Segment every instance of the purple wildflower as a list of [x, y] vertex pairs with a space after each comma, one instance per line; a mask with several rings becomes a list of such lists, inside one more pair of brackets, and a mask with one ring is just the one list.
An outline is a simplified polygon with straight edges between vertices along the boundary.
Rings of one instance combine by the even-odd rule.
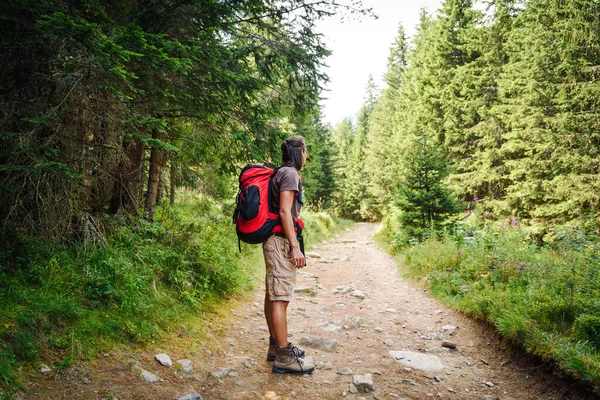
[[475, 195], [473, 199], [474, 202], [477, 202], [479, 199], [477, 195]]
[[518, 221], [516, 218], [512, 220], [511, 225], [512, 227], [516, 227], [518, 225]]

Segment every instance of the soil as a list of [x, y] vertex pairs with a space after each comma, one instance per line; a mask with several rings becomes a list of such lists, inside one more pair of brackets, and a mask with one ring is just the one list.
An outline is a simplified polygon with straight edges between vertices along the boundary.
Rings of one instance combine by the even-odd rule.
[[[192, 337], [183, 330], [166, 341], [154, 344], [148, 348], [99, 355], [97, 359], [78, 364], [62, 371], [36, 372], [25, 384], [19, 398], [54, 399], [176, 399], [196, 391], [204, 399], [385, 399], [477, 399], [528, 400], [551, 399], [580, 400], [597, 398], [579, 384], [559, 375], [549, 366], [502, 341], [489, 327], [448, 308], [429, 297], [426, 289], [401, 277], [393, 260], [376, 247], [372, 237], [378, 226], [358, 223], [355, 227], [316, 246], [307, 266], [299, 271], [296, 294], [288, 309], [290, 340], [296, 345], [304, 338], [323, 338], [336, 340], [335, 350], [329, 351], [304, 346], [307, 356], [312, 356], [317, 368], [310, 376], [274, 375], [266, 358], [268, 335], [262, 309], [264, 290], [260, 287], [243, 301], [229, 301], [227, 312], [203, 317], [203, 335]], [[422, 370], [404, 365], [390, 351], [405, 350], [439, 358], [444, 368], [437, 371]], [[372, 374], [374, 391], [352, 393], [353, 376]], [[158, 353], [167, 353], [173, 361], [174, 367], [161, 366], [153, 357]], [[149, 383], [141, 379], [139, 367], [151, 372], [161, 378], [157, 382]], [[193, 372], [187, 373], [175, 366], [180, 358], [193, 361]], [[456, 349], [441, 346], [445, 340], [455, 343]], [[365, 299], [355, 297], [354, 289], [365, 293]]]

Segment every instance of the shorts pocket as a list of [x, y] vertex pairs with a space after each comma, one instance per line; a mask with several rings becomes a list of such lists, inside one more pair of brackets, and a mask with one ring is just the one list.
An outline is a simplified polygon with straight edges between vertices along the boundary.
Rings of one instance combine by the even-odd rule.
[[293, 283], [291, 277], [277, 276], [273, 276], [273, 292], [275, 296], [290, 296], [293, 289]]

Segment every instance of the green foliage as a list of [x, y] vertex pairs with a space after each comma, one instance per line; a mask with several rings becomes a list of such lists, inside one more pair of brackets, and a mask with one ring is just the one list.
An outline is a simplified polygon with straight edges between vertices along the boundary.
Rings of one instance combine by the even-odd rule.
[[[27, 362], [34, 362], [51, 355], [45, 362], [52, 363], [58, 368], [66, 368], [77, 360], [91, 356], [119, 344], [146, 344], [192, 319], [197, 322], [199, 312], [237, 293], [252, 289], [260, 277], [263, 264], [259, 246], [243, 245], [239, 254], [237, 238], [230, 217], [232, 204], [222, 206], [205, 197], [199, 202], [197, 194], [177, 207], [159, 207], [154, 224], [126, 215], [104, 217], [103, 225], [107, 240], [105, 246], [62, 245], [19, 234], [16, 230], [1, 237], [0, 266], [0, 388], [15, 388], [18, 384], [16, 368]], [[344, 225], [325, 213], [308, 211], [302, 214], [306, 224], [306, 241], [310, 247]]]
[[[268, 162], [278, 156], [277, 146], [286, 134], [277, 126], [278, 119], [318, 117], [318, 94], [326, 77], [321, 71], [323, 59], [329, 54], [315, 30], [315, 20], [339, 11], [367, 14], [356, 1], [344, 6], [326, 2], [296, 1], [292, 3], [257, 0], [238, 2], [208, 1], [144, 4], [103, 1], [69, 3], [47, 0], [35, 2], [9, 1], [3, 9], [0, 43], [5, 50], [0, 57], [3, 67], [0, 77], [0, 107], [2, 114], [0, 157], [1, 186], [0, 217], [19, 222], [23, 231], [64, 242], [86, 235], [103, 214], [139, 213], [143, 205], [146, 218], [153, 219], [155, 205], [168, 183], [173, 203], [176, 187], [198, 187], [217, 198], [227, 197], [225, 182], [241, 163], [253, 161]], [[320, 187], [314, 202], [327, 202]], [[169, 177], [163, 170], [170, 166]]]
[[598, 355], [600, 322], [597, 316], [600, 312], [599, 269], [600, 253], [597, 238], [589, 237], [579, 231], [561, 232], [561, 238], [551, 247], [540, 247], [533, 243], [528, 233], [515, 226], [488, 226], [482, 229], [468, 223], [458, 225], [453, 234], [441, 239], [433, 238], [407, 248], [403, 259], [408, 274], [420, 279], [426, 277], [433, 294], [455, 307], [469, 314], [493, 323], [502, 335], [521, 344], [530, 351], [556, 363], [565, 371], [600, 387], [600, 359]]
[[435, 232], [449, 223], [448, 218], [454, 214], [458, 209], [457, 203], [448, 190], [444, 187], [443, 180], [447, 175], [447, 169], [441, 153], [438, 147], [424, 137], [418, 142], [414, 143], [412, 147], [407, 150], [404, 161], [406, 174], [404, 182], [401, 186], [398, 206], [401, 210], [400, 223], [401, 227], [410, 238], [422, 239], [427, 231]]

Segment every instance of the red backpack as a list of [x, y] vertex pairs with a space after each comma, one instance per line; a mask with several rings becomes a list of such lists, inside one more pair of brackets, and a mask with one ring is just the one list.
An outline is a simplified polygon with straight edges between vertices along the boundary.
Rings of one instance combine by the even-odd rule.
[[[239, 191], [236, 197], [237, 205], [233, 215], [233, 220], [239, 240], [252, 244], [257, 244], [266, 241], [272, 234], [283, 232], [280, 220], [278, 206], [273, 205], [271, 199], [271, 189], [274, 175], [278, 171], [258, 164], [248, 164], [242, 170], [239, 177]], [[294, 218], [294, 226], [302, 252], [304, 253], [304, 246], [302, 236], [304, 224], [300, 218]], [[296, 198], [301, 201], [301, 185], [296, 194]]]

